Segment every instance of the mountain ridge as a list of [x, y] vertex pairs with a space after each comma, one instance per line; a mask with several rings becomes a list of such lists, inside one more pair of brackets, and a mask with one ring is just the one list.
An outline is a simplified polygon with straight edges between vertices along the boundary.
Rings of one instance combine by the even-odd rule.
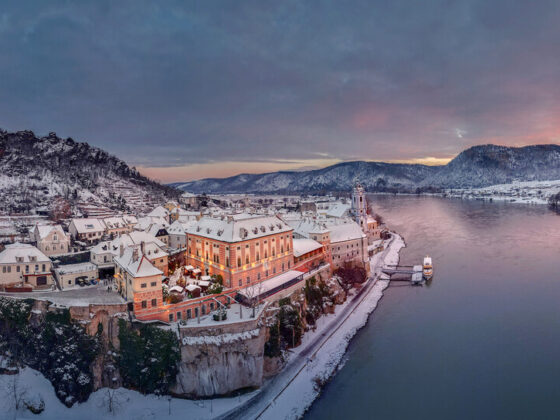
[[560, 146], [555, 144], [547, 144], [513, 147], [486, 144], [473, 146], [461, 152], [446, 165], [431, 166], [419, 164], [410, 164], [363, 161], [342, 162], [324, 168], [307, 171], [282, 171], [259, 174], [241, 174], [225, 178], [208, 178], [186, 182], [177, 182], [168, 184], [182, 190], [197, 193], [319, 193], [349, 190], [357, 178], [369, 192], [424, 192], [453, 189], [481, 187], [518, 181], [549, 180], [560, 179]]

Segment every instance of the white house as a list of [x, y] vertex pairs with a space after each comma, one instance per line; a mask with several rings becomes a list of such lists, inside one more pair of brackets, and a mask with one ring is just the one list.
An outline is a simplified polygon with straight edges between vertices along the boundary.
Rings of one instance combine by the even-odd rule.
[[94, 242], [98, 240], [102, 237], [105, 232], [105, 226], [101, 220], [94, 218], [80, 218], [78, 219], [72, 219], [72, 220], [69, 226], [69, 231], [73, 239], [90, 243]]
[[5, 249], [0, 254], [0, 286], [20, 285], [36, 287], [41, 287], [51, 285], [53, 281], [51, 270], [52, 264], [50, 259], [36, 247], [29, 244], [16, 243], [7, 245]]
[[33, 237], [37, 244], [37, 248], [43, 253], [48, 256], [68, 253], [70, 245], [70, 235], [64, 231], [61, 225], [36, 225], [33, 231]]

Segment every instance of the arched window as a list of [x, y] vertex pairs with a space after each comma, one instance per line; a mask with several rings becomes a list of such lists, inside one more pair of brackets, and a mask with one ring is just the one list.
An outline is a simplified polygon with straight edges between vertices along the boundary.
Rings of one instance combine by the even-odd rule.
[[267, 251], [268, 250], [265, 250], [264, 255], [265, 260], [267, 257], [268, 259]]
[[272, 248], [272, 256], [275, 256], [275, 248]]
[[285, 252], [284, 251], [284, 247], [285, 246], [281, 245], [281, 253]]
[[237, 265], [240, 266], [241, 266], [241, 257], [238, 257], [237, 261]]
[[246, 264], [249, 264], [249, 257], [247, 254], [246, 259]]
[[256, 259], [257, 261], [260, 260], [260, 255], [258, 251], [256, 254]]

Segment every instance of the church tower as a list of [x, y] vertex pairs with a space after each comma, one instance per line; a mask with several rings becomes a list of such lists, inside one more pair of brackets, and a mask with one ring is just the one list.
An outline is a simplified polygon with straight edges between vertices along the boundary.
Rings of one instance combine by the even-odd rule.
[[352, 194], [352, 213], [357, 224], [358, 223], [363, 230], [367, 229], [367, 201], [365, 196], [365, 192], [363, 186], [358, 182], [355, 183]]

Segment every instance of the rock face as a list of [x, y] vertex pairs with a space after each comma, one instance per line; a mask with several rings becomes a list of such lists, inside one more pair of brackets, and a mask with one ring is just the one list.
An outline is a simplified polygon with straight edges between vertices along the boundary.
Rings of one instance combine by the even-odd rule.
[[226, 395], [236, 390], [246, 388], [255, 388], [261, 386], [263, 378], [263, 355], [266, 336], [266, 329], [259, 318], [250, 322], [230, 324], [226, 324], [218, 328], [198, 327], [180, 328], [181, 354], [181, 360], [176, 384], [172, 391], [175, 395], [193, 397], [209, 397], [215, 395]]

